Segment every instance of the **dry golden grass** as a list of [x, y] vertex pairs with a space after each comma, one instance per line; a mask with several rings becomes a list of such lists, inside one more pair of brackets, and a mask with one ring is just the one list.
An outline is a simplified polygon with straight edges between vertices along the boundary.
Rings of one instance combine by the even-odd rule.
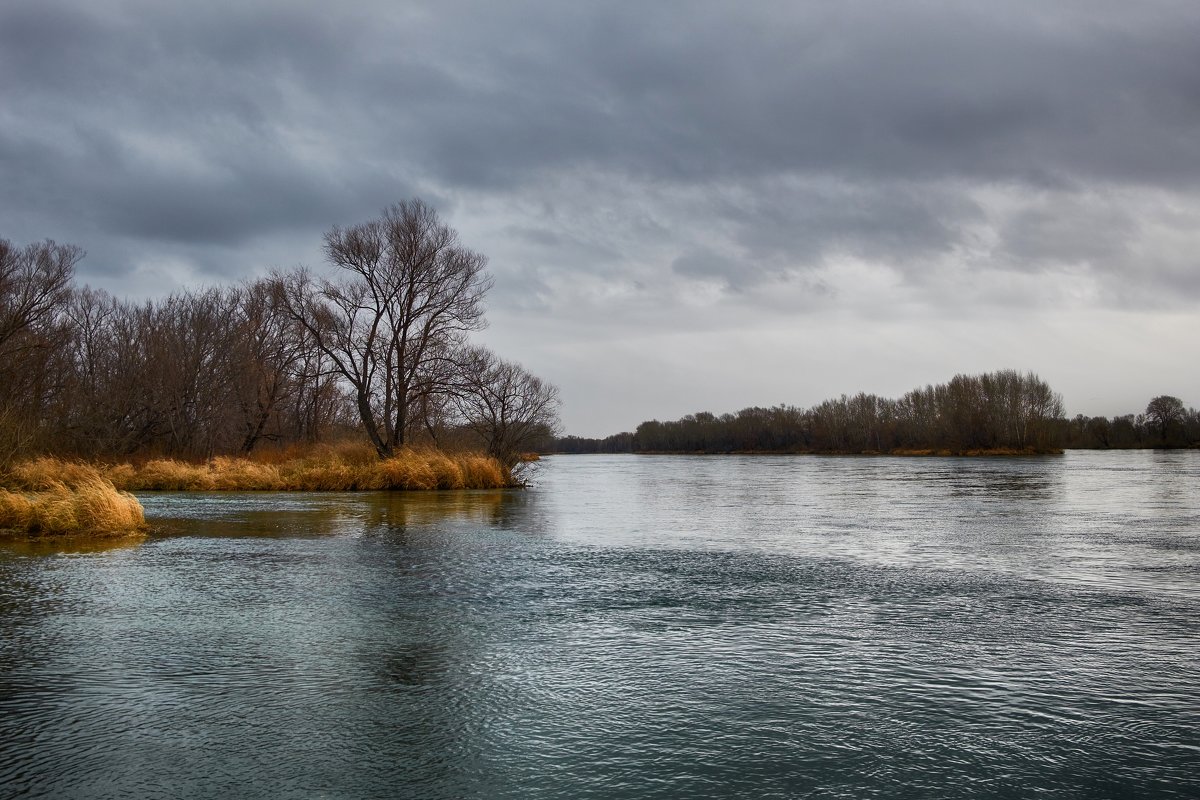
[[215, 490], [279, 490], [283, 484], [279, 468], [274, 465], [256, 463], [249, 460], [224, 457], [216, 457], [209, 463]]
[[140, 466], [122, 464], [107, 468], [107, 475], [119, 488], [127, 490], [204, 491], [346, 491], [381, 490], [492, 489], [511, 485], [510, 477], [496, 460], [478, 454], [448, 454], [432, 450], [403, 450], [388, 460], [380, 460], [371, 448], [357, 445], [325, 445], [298, 451], [273, 452], [263, 458], [218, 457], [200, 464], [161, 459], [151, 460]]
[[29, 492], [50, 492], [91, 483], [104, 477], [96, 467], [80, 462], [63, 460], [47, 457], [41, 457], [12, 466], [4, 477], [3, 484], [5, 488]]
[[33, 504], [29, 498], [24, 495], [0, 489], [0, 528], [25, 530], [28, 526], [33, 517]]
[[499, 488], [511, 484], [511, 478], [502, 466], [496, 459], [481, 455], [467, 455], [459, 458], [459, 463], [463, 471], [465, 485], [478, 486], [485, 488]]
[[254, 453], [253, 460], [259, 463], [282, 465], [303, 461], [315, 463], [337, 463], [361, 465], [369, 464], [379, 460], [374, 448], [365, 443], [354, 441], [311, 444], [293, 444], [281, 449], [264, 449]]
[[495, 489], [510, 486], [511, 477], [494, 458], [476, 454], [448, 454], [431, 450], [404, 450], [389, 460], [379, 460], [371, 449], [356, 445], [334, 445], [293, 452], [289, 458], [274, 454], [265, 460], [221, 457], [199, 464], [163, 459], [150, 460], [140, 465], [99, 466], [45, 457], [18, 464], [0, 476], [0, 530], [26, 536], [113, 535], [145, 528], [143, 508], [130, 490], [213, 491], [314, 491]]
[[4, 488], [0, 488], [0, 528], [26, 535], [112, 535], [142, 529], [145, 524], [142, 506], [132, 495], [120, 491], [94, 467], [85, 464], [42, 458], [14, 466], [3, 478]]
[[[109, 473], [109, 477], [122, 489], [130, 490], [147, 489], [154, 490], [197, 491], [214, 489], [215, 485], [208, 473], [206, 466], [165, 459], [157, 459], [146, 462], [136, 469], [122, 464], [120, 469]], [[121, 483], [116, 483], [119, 477], [125, 480]]]

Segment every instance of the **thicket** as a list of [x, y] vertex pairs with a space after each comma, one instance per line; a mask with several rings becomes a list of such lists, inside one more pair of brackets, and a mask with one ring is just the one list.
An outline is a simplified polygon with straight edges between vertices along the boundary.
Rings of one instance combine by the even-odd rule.
[[1145, 413], [1123, 415], [1112, 417], [1078, 415], [1070, 419], [1059, 420], [1056, 427], [1056, 440], [1062, 447], [1072, 449], [1200, 448], [1200, 410], [1185, 407], [1179, 399], [1171, 396], [1160, 396], [1151, 400]]
[[1184, 447], [1200, 445], [1200, 412], [1185, 408], [1180, 399], [1164, 395], [1151, 400], [1145, 413], [1113, 418], [1064, 417], [1062, 398], [1036, 375], [1007, 370], [973, 376], [959, 375], [944, 384], [914, 390], [895, 400], [870, 394], [844, 395], [809, 408], [782, 405], [769, 408], [751, 407], [732, 414], [695, 413], [673, 421], [647, 421], [632, 431], [598, 439], [569, 436], [555, 440], [551, 451], [563, 453], [666, 452], [962, 453], [1051, 452], [1064, 448]]

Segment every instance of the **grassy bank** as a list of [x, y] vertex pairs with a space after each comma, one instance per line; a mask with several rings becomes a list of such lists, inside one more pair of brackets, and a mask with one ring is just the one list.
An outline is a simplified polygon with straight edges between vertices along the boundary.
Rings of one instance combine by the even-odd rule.
[[495, 459], [475, 454], [449, 454], [431, 450], [404, 450], [388, 460], [380, 460], [370, 448], [354, 446], [322, 446], [299, 453], [286, 451], [250, 458], [217, 457], [202, 463], [163, 459], [148, 460], [139, 464], [127, 463], [105, 467], [105, 474], [118, 488], [131, 491], [146, 490], [186, 491], [330, 491], [484, 489], [502, 488], [511, 484], [508, 474]]
[[31, 537], [79, 535], [86, 536], [113, 536], [138, 531], [146, 527], [142, 505], [131, 495], [119, 490], [93, 466], [43, 458], [17, 465], [0, 476], [4, 488], [0, 488], [0, 535]]
[[477, 454], [449, 454], [431, 450], [403, 450], [391, 459], [380, 460], [371, 448], [357, 445], [326, 445], [269, 452], [250, 458], [217, 457], [200, 464], [164, 458], [114, 464], [93, 464], [43, 457], [18, 464], [0, 474], [0, 535], [27, 537], [72, 535], [107, 536], [144, 529], [144, 511], [130, 491], [335, 491], [477, 489], [505, 488], [512, 485], [512, 475], [495, 459]]

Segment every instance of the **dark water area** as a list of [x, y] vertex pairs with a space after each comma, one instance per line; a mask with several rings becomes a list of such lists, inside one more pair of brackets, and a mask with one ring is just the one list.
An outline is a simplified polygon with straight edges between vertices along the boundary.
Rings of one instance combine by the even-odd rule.
[[1200, 797], [1200, 452], [1072, 452], [1060, 457], [1010, 459], [576, 456], [547, 459], [531, 491], [397, 495], [142, 495], [154, 535], [97, 546], [0, 545], [0, 797], [571, 798]]

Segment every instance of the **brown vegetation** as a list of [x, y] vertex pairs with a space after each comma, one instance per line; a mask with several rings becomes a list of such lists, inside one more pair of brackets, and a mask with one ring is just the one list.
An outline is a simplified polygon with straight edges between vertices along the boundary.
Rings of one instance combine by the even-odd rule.
[[495, 458], [474, 454], [405, 449], [381, 462], [370, 445], [364, 444], [321, 445], [270, 452], [254, 459], [217, 456], [199, 464], [158, 457], [139, 464], [91, 464], [44, 456], [17, 464], [0, 475], [0, 536], [110, 536], [145, 529], [144, 510], [130, 491], [209, 492], [314, 492], [429, 491], [433, 489], [494, 489], [512, 486], [512, 475]]
[[290, 450], [255, 458], [216, 457], [200, 464], [168, 459], [153, 459], [137, 465], [126, 463], [106, 468], [106, 473], [115, 485], [125, 490], [204, 491], [359, 491], [382, 490], [493, 489], [512, 485], [511, 476], [496, 459], [476, 454], [449, 454], [433, 450], [402, 449], [390, 458], [381, 460], [369, 445], [322, 445], [303, 451]]
[[448, 454], [433, 450], [402, 449], [390, 459], [380, 460], [369, 445], [342, 444], [269, 452], [256, 459], [217, 457], [201, 463], [156, 458], [136, 464], [101, 465], [44, 457], [16, 464], [0, 476], [0, 534], [25, 536], [94, 535], [108, 536], [142, 530], [145, 526], [143, 508], [129, 491], [329, 491], [496, 489], [513, 485], [512, 475], [494, 458], [478, 454]]
[[26, 536], [89, 535], [118, 535], [142, 529], [145, 523], [142, 506], [133, 496], [119, 490], [93, 466], [43, 458], [17, 465], [2, 476], [4, 488], [0, 488], [0, 531]]

